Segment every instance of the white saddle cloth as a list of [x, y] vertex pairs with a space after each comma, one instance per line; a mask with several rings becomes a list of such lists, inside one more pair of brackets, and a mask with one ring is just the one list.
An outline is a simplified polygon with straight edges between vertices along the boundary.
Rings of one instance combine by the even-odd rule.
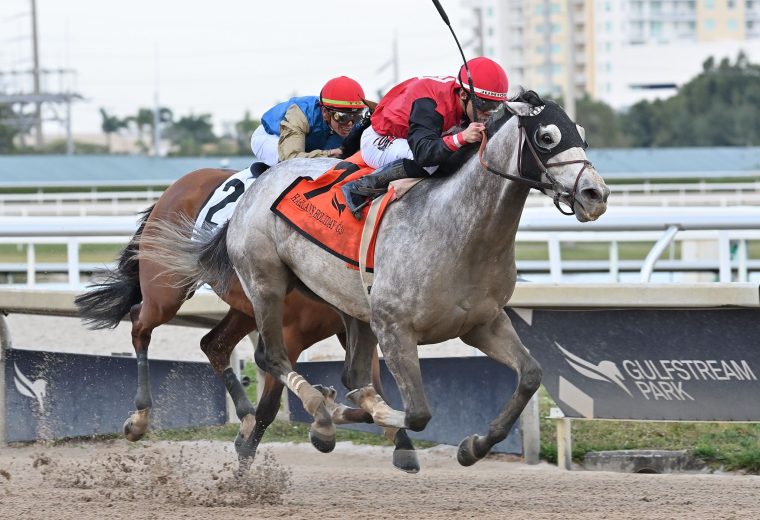
[[195, 229], [199, 230], [205, 227], [214, 227], [225, 224], [231, 217], [239, 199], [245, 191], [251, 186], [255, 179], [252, 175], [250, 169], [246, 168], [228, 178], [214, 191], [202, 208], [195, 223]]

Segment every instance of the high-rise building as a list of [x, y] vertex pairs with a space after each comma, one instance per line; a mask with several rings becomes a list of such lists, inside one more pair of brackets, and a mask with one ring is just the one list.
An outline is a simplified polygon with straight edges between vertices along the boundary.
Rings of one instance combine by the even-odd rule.
[[675, 95], [677, 87], [700, 73], [703, 62], [709, 57], [734, 59], [742, 50], [752, 61], [760, 57], [760, 0], [465, 0], [479, 19], [483, 52], [504, 65], [513, 87], [523, 86], [552, 96], [565, 95], [572, 80], [576, 97], [587, 94], [621, 109], [643, 99]]

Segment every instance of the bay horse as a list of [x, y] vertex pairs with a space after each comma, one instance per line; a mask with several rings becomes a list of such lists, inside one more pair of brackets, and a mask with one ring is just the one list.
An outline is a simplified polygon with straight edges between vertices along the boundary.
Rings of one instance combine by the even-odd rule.
[[[184, 302], [192, 296], [200, 280], [180, 280], [164, 266], [165, 257], [154, 260], [138, 259], [138, 252], [151, 248], [147, 243], [157, 229], [155, 222], [178, 222], [182, 219], [195, 218], [216, 188], [226, 182], [231, 197], [240, 190], [239, 183], [233, 185], [231, 177], [235, 172], [221, 169], [202, 169], [186, 174], [168, 187], [154, 205], [142, 212], [138, 229], [127, 246], [121, 251], [116, 269], [102, 282], [93, 284], [75, 299], [82, 319], [93, 329], [113, 328], [127, 315], [132, 322], [131, 334], [138, 365], [137, 390], [135, 400], [136, 411], [124, 422], [124, 434], [131, 441], [138, 441], [147, 432], [152, 399], [149, 382], [148, 350], [153, 329], [173, 319]], [[235, 443], [242, 470], [250, 466], [259, 443], [267, 428], [274, 420], [280, 405], [283, 384], [270, 375], [265, 377], [263, 393], [256, 409], [251, 403], [230, 364], [230, 355], [239, 341], [256, 329], [254, 308], [232, 272], [222, 299], [231, 307], [226, 315], [201, 340], [200, 345], [217, 376], [221, 377], [234, 403], [241, 425]], [[282, 333], [290, 362], [295, 363], [300, 353], [315, 343], [336, 334], [344, 344], [342, 318], [328, 306], [294, 292], [286, 298], [281, 323]], [[386, 427], [384, 434], [395, 443], [394, 466], [414, 474], [420, 468], [412, 443], [405, 431]], [[334, 404], [334, 390], [320, 388], [329, 402], [336, 422], [373, 422], [365, 411]], [[379, 365], [375, 359], [373, 380], [380, 390]], [[330, 451], [334, 445], [321, 443], [319, 447], [322, 451]]]
[[[417, 346], [459, 337], [491, 358], [512, 368], [518, 375], [518, 387], [483, 436], [472, 434], [460, 443], [456, 459], [467, 467], [484, 457], [506, 435], [541, 382], [542, 369], [521, 342], [503, 309], [512, 295], [516, 281], [515, 236], [528, 193], [532, 187], [553, 198], [558, 209], [582, 222], [598, 219], [606, 210], [609, 189], [586, 157], [584, 133], [557, 104], [528, 91], [505, 104], [504, 110], [488, 123], [490, 139], [482, 141], [480, 158], [471, 153], [448, 175], [423, 180], [398, 201], [389, 205], [377, 234], [373, 280], [369, 291], [356, 270], [346, 268], [345, 262], [309, 241], [269, 209], [298, 176], [314, 177], [334, 164], [334, 160], [291, 160], [272, 168], [244, 195], [228, 224], [216, 234], [207, 234], [196, 242], [187, 241], [187, 234], [165, 224], [155, 237], [153, 254], [172, 250], [173, 272], [191, 278], [199, 276], [222, 283], [235, 271], [256, 309], [267, 309], [256, 316], [266, 370], [295, 393], [313, 417], [326, 443], [330, 438], [330, 414], [323, 395], [295, 371], [289, 362], [280, 325], [287, 295], [294, 286], [333, 305], [350, 325], [344, 380], [353, 401], [373, 416], [376, 424], [421, 431], [432, 417], [422, 385]], [[392, 410], [371, 386], [371, 357], [377, 341], [402, 396], [405, 411]]]

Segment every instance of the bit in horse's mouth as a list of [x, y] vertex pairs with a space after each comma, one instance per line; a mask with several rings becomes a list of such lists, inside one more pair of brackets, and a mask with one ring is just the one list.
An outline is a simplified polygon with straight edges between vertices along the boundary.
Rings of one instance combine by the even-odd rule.
[[[583, 222], [587, 222], [594, 219], [591, 218], [588, 212], [582, 203], [576, 198], [573, 206], [570, 206], [569, 201], [568, 206], [572, 207], [573, 211], [578, 221]], [[571, 198], [568, 195], [568, 201]]]

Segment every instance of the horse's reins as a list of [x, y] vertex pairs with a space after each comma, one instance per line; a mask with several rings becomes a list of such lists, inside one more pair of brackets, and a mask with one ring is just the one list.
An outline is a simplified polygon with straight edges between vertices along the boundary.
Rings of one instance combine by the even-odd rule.
[[[479, 150], [479, 157], [480, 163], [486, 170], [499, 176], [528, 186], [543, 192], [548, 189], [554, 191], [554, 186], [558, 184], [553, 176], [549, 173], [548, 169], [552, 167], [562, 166], [574, 164], [581, 164], [583, 165], [577, 176], [571, 193], [569, 194], [571, 211], [565, 211], [559, 203], [559, 199], [564, 193], [559, 193], [555, 192], [553, 199], [555, 206], [562, 214], [569, 215], [573, 215], [576, 198], [577, 188], [582, 174], [585, 170], [587, 166], [592, 166], [589, 160], [583, 159], [544, 164], [540, 159], [531, 142], [527, 137], [525, 129], [523, 125], [519, 123], [520, 135], [518, 149], [518, 153], [517, 166], [518, 174], [514, 175], [498, 170], [489, 166], [484, 157], [487, 141], [487, 137], [486, 132], [482, 132], [482, 138]], [[552, 183], [546, 183], [527, 178], [522, 176], [522, 167], [521, 160], [523, 143], [525, 143], [533, 156], [536, 163], [542, 169], [540, 173], [546, 175]]]

